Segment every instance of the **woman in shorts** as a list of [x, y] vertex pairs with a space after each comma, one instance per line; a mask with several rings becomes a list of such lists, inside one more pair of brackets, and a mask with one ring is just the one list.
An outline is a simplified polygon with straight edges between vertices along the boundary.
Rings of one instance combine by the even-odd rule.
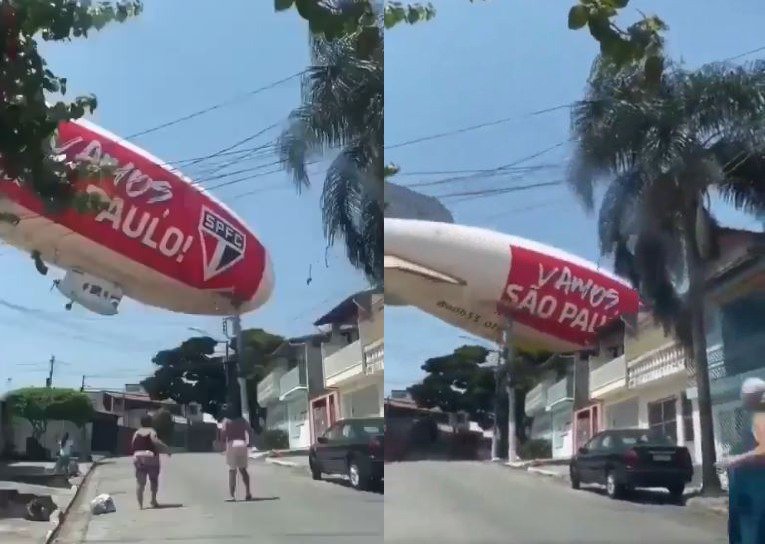
[[249, 457], [249, 445], [254, 432], [249, 423], [243, 417], [234, 415], [233, 411], [229, 405], [224, 405], [222, 411], [225, 417], [219, 428], [219, 442], [225, 449], [226, 460], [229, 470], [229, 488], [231, 500], [236, 501], [236, 494], [237, 472], [241, 475], [246, 491], [245, 500], [252, 500], [249, 474], [247, 469]]
[[152, 427], [152, 417], [147, 414], [141, 418], [141, 427], [135, 433], [132, 440], [132, 448], [137, 486], [136, 495], [139, 506], [143, 510], [144, 493], [147, 481], [149, 481], [151, 494], [151, 507], [158, 507], [157, 498], [160, 469], [160, 452], [165, 452], [170, 457], [170, 451], [168, 446], [158, 438], [156, 431]]

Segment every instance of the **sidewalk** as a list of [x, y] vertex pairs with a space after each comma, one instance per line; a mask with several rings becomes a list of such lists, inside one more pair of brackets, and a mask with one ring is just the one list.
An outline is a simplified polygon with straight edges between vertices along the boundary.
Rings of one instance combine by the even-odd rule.
[[[506, 463], [506, 466], [518, 470], [524, 470], [535, 475], [557, 479], [569, 484], [570, 482], [568, 461], [556, 460], [552, 462], [549, 460], [541, 460], [537, 461], [522, 461]], [[694, 477], [692, 481], [686, 488], [685, 494], [687, 506], [704, 509], [721, 514], [727, 515], [728, 511], [728, 500], [727, 496], [719, 497], [699, 497], [697, 495], [700, 490], [700, 467], [697, 467], [694, 472]]]
[[263, 460], [267, 463], [287, 467], [291, 467], [308, 468], [308, 449], [299, 449], [297, 450], [269, 450], [267, 451], [251, 450], [249, 457], [253, 460]]
[[[68, 480], [63, 477], [57, 477], [49, 474], [55, 463], [42, 463], [20, 462], [0, 465], [0, 497], [5, 505], [0, 504], [0, 541], [4, 544], [38, 544], [45, 543], [59, 523], [62, 515], [66, 513], [75, 497], [79, 486], [92, 467], [92, 463], [79, 463], [80, 475]], [[26, 504], [33, 499], [38, 498], [50, 498], [56, 508], [49, 522], [25, 520]]]

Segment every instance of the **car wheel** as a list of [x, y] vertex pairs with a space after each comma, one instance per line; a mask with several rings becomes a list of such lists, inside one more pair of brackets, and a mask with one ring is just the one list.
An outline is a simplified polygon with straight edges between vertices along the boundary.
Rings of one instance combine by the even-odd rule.
[[317, 464], [316, 460], [309, 458], [309, 465], [312, 477], [315, 480], [321, 480], [322, 477], [322, 473]]
[[623, 495], [624, 487], [617, 482], [615, 474], [613, 471], [609, 471], [606, 476], [606, 491], [609, 497], [613, 499], [619, 498]]
[[571, 487], [576, 490], [580, 489], [581, 482], [579, 474], [577, 469], [573, 465], [570, 468], [570, 477]]
[[668, 490], [673, 501], [681, 501], [683, 497], [685, 486], [684, 484], [674, 484], [676, 485], [668, 486]]
[[358, 490], [366, 490], [369, 486], [369, 479], [363, 472], [360, 464], [357, 458], [353, 457], [348, 462], [348, 472], [347, 474], [352, 487]]

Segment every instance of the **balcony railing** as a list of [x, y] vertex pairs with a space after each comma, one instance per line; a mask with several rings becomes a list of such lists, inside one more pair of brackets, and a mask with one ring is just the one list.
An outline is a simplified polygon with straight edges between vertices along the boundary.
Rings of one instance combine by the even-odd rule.
[[267, 403], [278, 399], [280, 394], [279, 385], [279, 379], [275, 371], [273, 371], [268, 374], [258, 383], [257, 387], [258, 401], [261, 403]]
[[363, 365], [363, 356], [361, 348], [361, 342], [358, 340], [338, 350], [332, 354], [324, 358], [323, 362], [324, 368], [324, 376], [325, 380], [329, 379], [348, 370], [357, 365], [360, 367]]
[[280, 397], [283, 397], [295, 390], [302, 387], [306, 387], [306, 382], [305, 369], [302, 365], [298, 365], [282, 376], [279, 381]]
[[525, 401], [525, 411], [527, 415], [529, 415], [545, 410], [547, 403], [547, 391], [549, 387], [549, 382], [542, 382], [534, 387], [527, 393]]
[[725, 364], [724, 352], [722, 342], [708, 348], [707, 353], [709, 374], [710, 380], [725, 378], [727, 374]]
[[626, 359], [624, 355], [618, 357], [591, 371], [589, 379], [590, 395], [592, 398], [596, 398], [600, 395], [606, 392], [618, 389], [626, 385]]
[[381, 339], [364, 347], [364, 366], [366, 375], [384, 371], [384, 340]]
[[688, 359], [684, 348], [673, 341], [672, 343], [646, 353], [630, 363], [628, 370], [627, 382], [629, 388], [634, 388], [672, 375], [681, 373], [686, 374], [687, 363]]
[[547, 398], [546, 405], [547, 409], [550, 409], [557, 404], [568, 401], [573, 401], [573, 377], [569, 375], [550, 386], [547, 392]]

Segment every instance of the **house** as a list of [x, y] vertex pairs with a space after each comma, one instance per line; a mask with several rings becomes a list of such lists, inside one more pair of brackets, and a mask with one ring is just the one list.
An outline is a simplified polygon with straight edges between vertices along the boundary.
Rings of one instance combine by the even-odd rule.
[[322, 360], [322, 342], [328, 338], [325, 333], [315, 333], [287, 340], [273, 352], [268, 374], [258, 382], [258, 402], [265, 410], [265, 430], [282, 430], [287, 434], [290, 449], [298, 449], [307, 448], [311, 442], [311, 425], [309, 415], [309, 400], [325, 393]]
[[[687, 446], [693, 452], [693, 407], [685, 392], [687, 388], [692, 365], [686, 351], [655, 322], [650, 312], [644, 309], [636, 316], [616, 321], [599, 332], [597, 349], [588, 357], [590, 398], [595, 408], [590, 407], [593, 423], [590, 435], [602, 429], [649, 428], [672, 438], [677, 444]], [[583, 432], [576, 445], [583, 445]]]
[[315, 326], [327, 331], [327, 338], [321, 345], [325, 393], [311, 399], [312, 438], [318, 436], [338, 418], [384, 416], [384, 302], [381, 290], [367, 290], [348, 297], [315, 322]]
[[[599, 429], [624, 428], [650, 428], [671, 438], [678, 444], [688, 447], [695, 462], [700, 462], [700, 426], [694, 362], [689, 352], [655, 323], [649, 309], [645, 308], [636, 316], [628, 316], [599, 331], [597, 349], [588, 357], [590, 407], [577, 409], [575, 426], [580, 427], [580, 413], [590, 413], [589, 433], [577, 432], [577, 446]], [[721, 237], [721, 258], [711, 266], [708, 275], [706, 320], [710, 385], [712, 395], [715, 442], [719, 458], [731, 454], [741, 442], [748, 423], [740, 402], [740, 387], [746, 377], [757, 376], [765, 378], [765, 366], [758, 354], [765, 346], [765, 266], [762, 234], [724, 228]]]
[[[707, 348], [715, 445], [718, 460], [750, 449], [753, 445], [749, 436], [750, 416], [741, 406], [740, 391], [744, 380], [751, 377], [765, 379], [765, 361], [761, 355], [765, 350], [765, 234], [745, 231], [731, 231], [726, 235], [728, 258], [714, 269], [715, 280], [708, 290], [707, 305]], [[697, 391], [694, 382], [686, 393], [695, 402]], [[698, 433], [699, 423], [696, 418], [694, 425]]]
[[524, 406], [525, 412], [530, 421], [528, 433], [528, 438], [536, 440], [546, 440], [550, 442], [553, 458], [570, 458], [573, 452], [573, 440], [574, 434], [573, 425], [574, 381], [574, 363], [577, 356], [569, 354], [562, 354], [553, 356], [545, 365], [558, 368], [563, 370], [551, 370], [546, 373], [537, 385], [527, 393]]

